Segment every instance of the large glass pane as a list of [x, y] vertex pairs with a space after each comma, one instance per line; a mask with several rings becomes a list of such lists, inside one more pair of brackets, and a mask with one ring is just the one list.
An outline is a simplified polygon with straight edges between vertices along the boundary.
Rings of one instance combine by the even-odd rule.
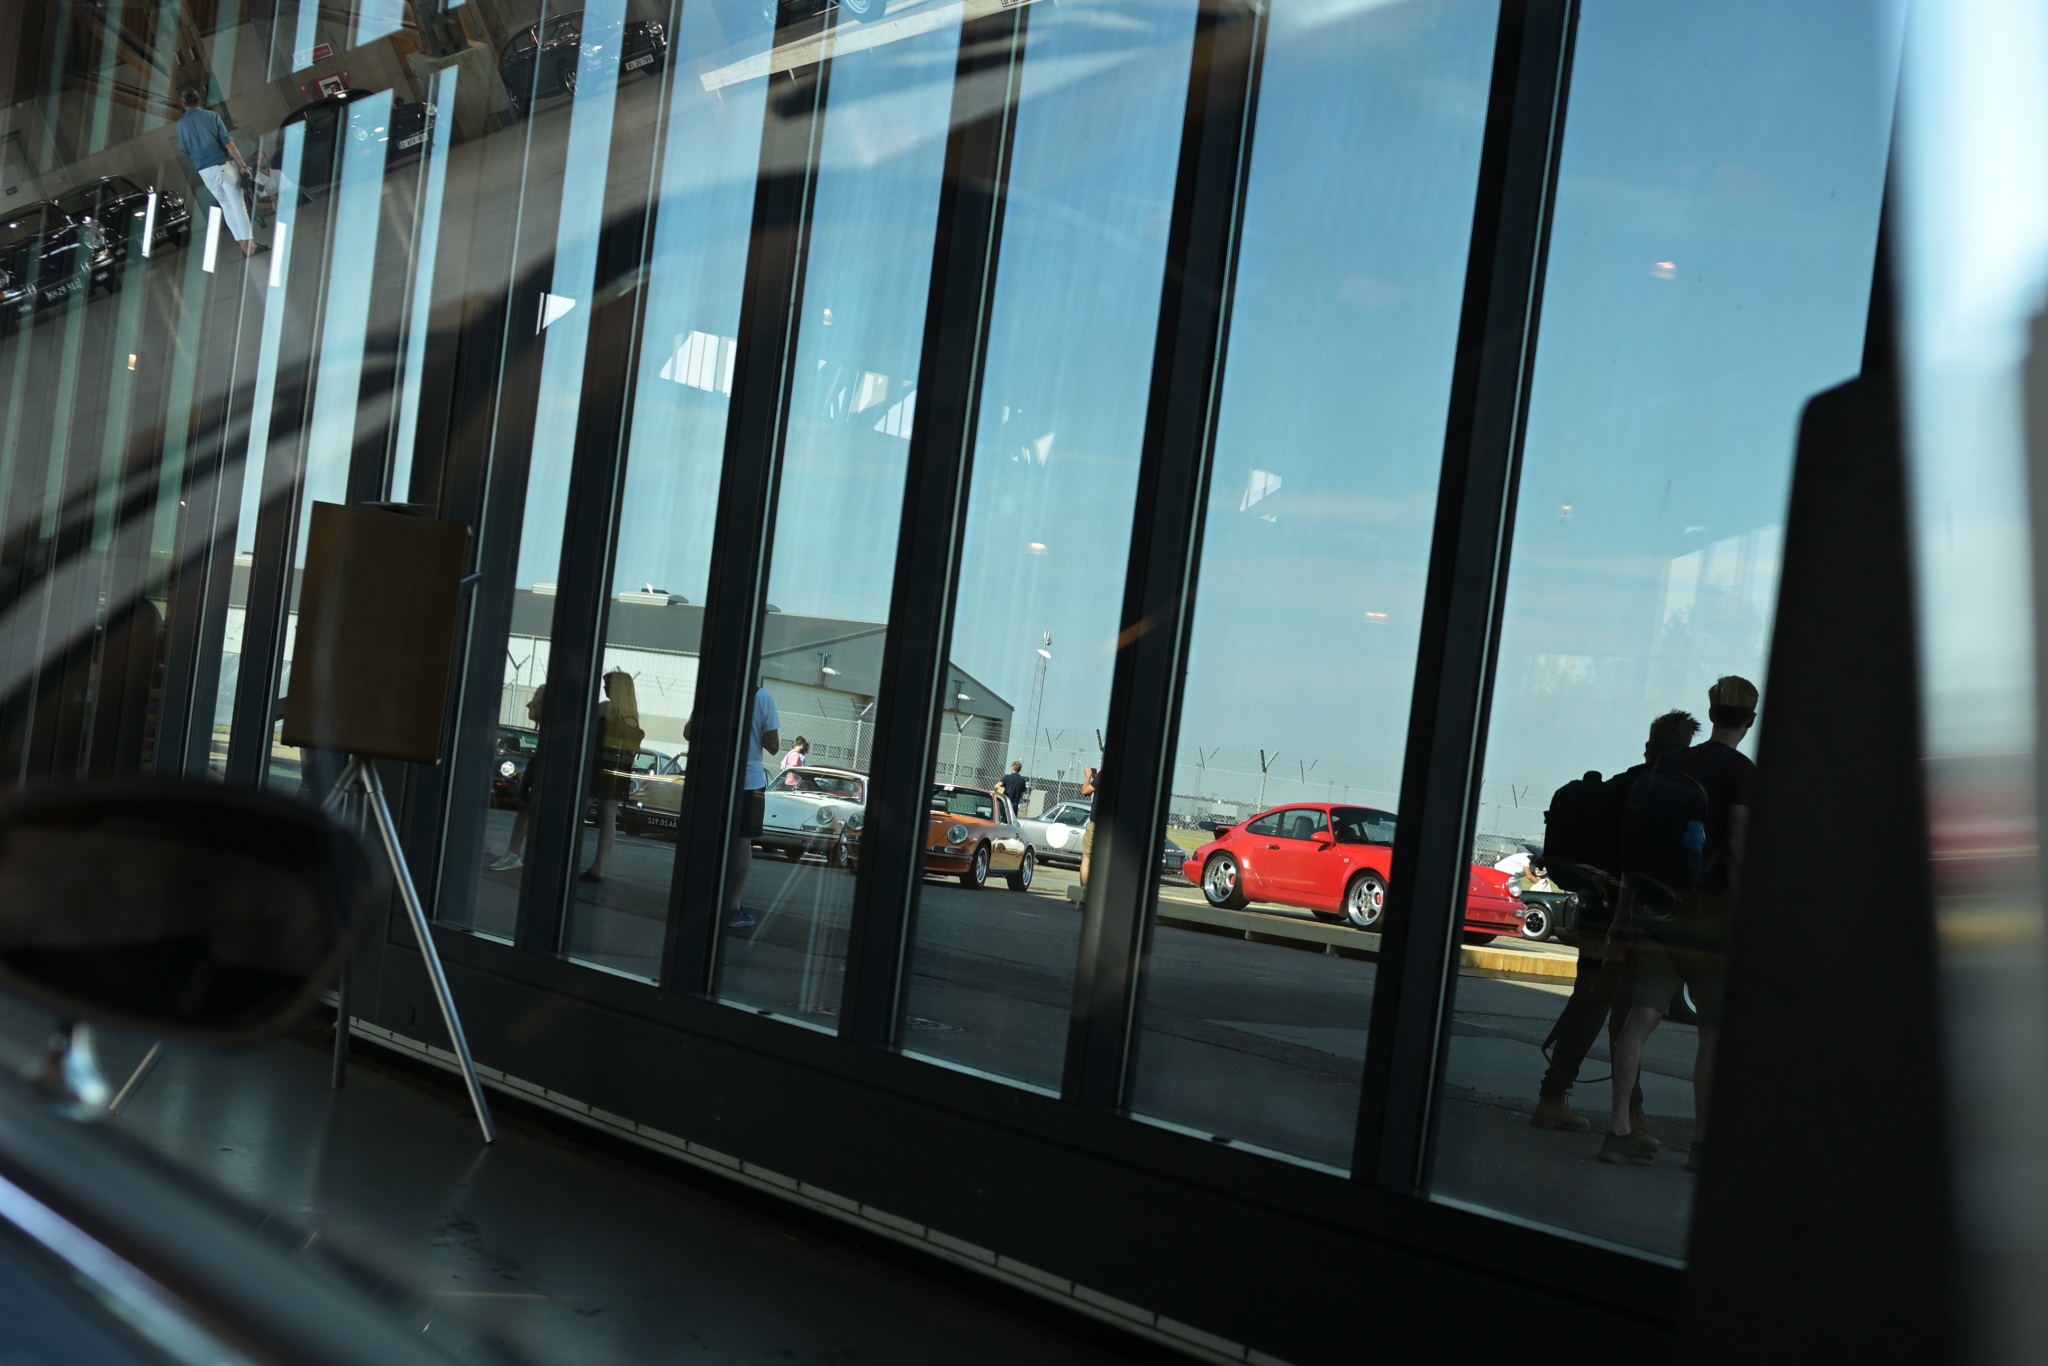
[[[1436, 1140], [1435, 1193], [1675, 1258], [1683, 1254], [1692, 1192], [1687, 1151], [1706, 1136], [1704, 1104], [1753, 747], [1756, 684], [1764, 683], [1796, 424], [1805, 399], [1859, 371], [1891, 118], [1898, 33], [1885, 8], [1721, 0], [1674, 12], [1589, 0], [1581, 19], [1473, 859], [1511, 874], [1525, 902], [1548, 905], [1487, 962], [1491, 975], [1460, 980]], [[1687, 853], [1684, 827], [1696, 820], [1702, 847]]]
[[[633, 412], [600, 671], [607, 732], [587, 768], [586, 817], [565, 951], [578, 959], [651, 979], [656, 976], [677, 856], [675, 843], [688, 750], [685, 730], [696, 689], [699, 642], [768, 81], [758, 78], [719, 85], [689, 78], [675, 82], [668, 115]], [[717, 71], [765, 49], [773, 36], [769, 20], [755, 10], [740, 11], [753, 28], [723, 36], [709, 4], [684, 5], [676, 41], [687, 62]]]
[[[759, 669], [760, 689], [750, 723], [744, 787], [763, 792], [759, 860], [745, 840], [734, 852], [733, 905], [721, 943], [723, 998], [829, 1028], [837, 1012], [853, 883], [844, 869], [844, 826], [865, 803], [865, 763], [891, 591], [959, 32], [959, 8], [940, 6], [853, 34], [832, 61], [800, 318]], [[800, 738], [809, 745], [802, 765], [791, 759]]]
[[[672, 76], [669, 6], [607, 0], [598, 4], [518, 7], [516, 16], [487, 20], [503, 104], [494, 117], [507, 127], [467, 168], [468, 221], [500, 224], [468, 267], [475, 291], [509, 290], [525, 301], [511, 320], [478, 551], [481, 579], [451, 782], [438, 911], [444, 920], [494, 935], [511, 936], [527, 891], [530, 817], [545, 759], [539, 725], [553, 658], [565, 532], [597, 287], [601, 238], [608, 224], [646, 210], [660, 135], [664, 88]], [[577, 761], [600, 699], [564, 696], [549, 704], [560, 720], [555, 739]], [[668, 146], [666, 155], [689, 157], [689, 148]]]
[[1276, 0], [1263, 78], [1175, 778], [1173, 838], [1189, 859], [1161, 892], [1148, 969], [1132, 1108], [1141, 1118], [1339, 1170], [1350, 1162], [1387, 869], [1498, 7], [1482, 2], [1367, 6]]
[[[930, 823], [938, 847], [955, 824], [973, 832], [956, 857], [929, 853], [919, 903], [906, 1047], [922, 1055], [1057, 1091], [1060, 1080], [1080, 928], [1079, 906], [1066, 898], [1076, 882], [1088, 807], [1080, 767], [1099, 761], [1097, 732], [1107, 711], [1164, 263], [1163, 222], [1173, 199], [1195, 5], [1179, 0], [1110, 0], [1085, 7], [1038, 6], [1031, 11], [953, 632], [953, 668], [934, 781], [1016, 802], [990, 824], [961, 818], [957, 793]], [[1024, 849], [1005, 848], [1005, 823], [1024, 836]]]

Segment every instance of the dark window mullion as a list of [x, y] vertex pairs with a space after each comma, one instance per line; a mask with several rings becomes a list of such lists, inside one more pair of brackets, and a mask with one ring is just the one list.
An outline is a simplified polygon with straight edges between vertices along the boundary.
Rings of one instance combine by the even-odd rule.
[[244, 481], [250, 474], [245, 431], [254, 400], [255, 338], [260, 331], [259, 285], [238, 283], [215, 287], [206, 276], [187, 271], [184, 288], [204, 291], [188, 428], [188, 454], [178, 533], [177, 570], [166, 654], [166, 688], [157, 771], [201, 776], [209, 772], [227, 616], [231, 606], [235, 549]]
[[660, 981], [676, 990], [712, 992], [733, 824], [739, 817], [741, 766], [758, 671], [759, 620], [764, 606], [792, 365], [830, 66], [828, 62], [782, 86], [767, 105], [738, 332], [706, 600], [699, 645], [699, 673], [692, 713], [689, 766], [678, 818], [677, 854]]
[[[272, 404], [267, 432], [250, 431], [246, 476], [261, 480], [245, 605], [243, 645], [234, 706], [226, 775], [229, 781], [261, 786], [267, 773], [273, 734], [274, 705], [282, 675], [287, 619], [293, 607], [292, 575], [317, 377], [337, 195], [331, 192], [318, 210], [326, 217], [317, 252], [303, 248], [308, 225], [305, 205], [291, 230], [296, 250], [290, 250], [282, 289], [270, 290], [263, 285], [263, 263], [247, 269], [249, 287], [263, 294], [262, 308], [286, 309], [278, 343]], [[295, 317], [290, 301], [310, 298], [311, 304]]]
[[547, 695], [542, 720], [549, 754], [569, 761], [542, 765], [529, 839], [532, 856], [523, 888], [514, 940], [522, 947], [541, 952], [558, 952], [580, 841], [585, 774], [590, 764], [591, 709], [603, 646], [619, 491], [644, 288], [643, 257], [651, 235], [652, 209], [644, 200], [639, 211], [607, 224], [600, 239], [593, 290], [596, 301], [590, 320], [552, 625]]
[[1515, 491], [1578, 5], [1576, 0], [1509, 0], [1502, 7], [1451, 394], [1399, 803], [1400, 821], [1390, 876], [1392, 902], [1376, 979], [1353, 1169], [1356, 1178], [1408, 1193], [1424, 1189], [1428, 1128], [1448, 1035], [1501, 599], [1507, 572]]
[[[841, 1020], [841, 1036], [884, 1047], [896, 1042], [907, 948], [912, 941], [924, 855], [925, 799], [950, 672], [948, 660], [980, 394], [1029, 10], [1021, 6], [969, 22], [961, 28], [951, 124], [938, 217], [890, 609], [879, 684], [860, 881], [853, 902]], [[1003, 81], [1001, 99], [986, 114], [990, 80]]]
[[1240, 0], [1212, 0], [1200, 10], [1193, 50], [1138, 481], [1132, 537], [1103, 755], [1111, 781], [1109, 802], [1094, 809], [1095, 835], [1062, 1087], [1065, 1098], [1101, 1110], [1123, 1105], [1139, 1005], [1140, 969], [1154, 913], [1158, 845], [1164, 835], [1182, 677], [1185, 667], [1229, 311], [1267, 8]]

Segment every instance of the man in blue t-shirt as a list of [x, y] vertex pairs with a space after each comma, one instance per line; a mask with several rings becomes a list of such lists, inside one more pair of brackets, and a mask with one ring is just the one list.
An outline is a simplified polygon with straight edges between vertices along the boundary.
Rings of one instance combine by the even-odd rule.
[[249, 169], [220, 116], [200, 107], [200, 95], [189, 88], [182, 94], [183, 112], [175, 128], [180, 150], [192, 161], [206, 187], [219, 204], [227, 226], [246, 258], [256, 253], [252, 229], [236, 172], [229, 169], [229, 160], [244, 173]]

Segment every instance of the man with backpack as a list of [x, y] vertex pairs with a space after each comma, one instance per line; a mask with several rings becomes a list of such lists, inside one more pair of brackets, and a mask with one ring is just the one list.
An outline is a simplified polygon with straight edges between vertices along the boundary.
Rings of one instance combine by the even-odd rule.
[[1736, 750], [1753, 725], [1760, 693], [1750, 681], [1730, 674], [1709, 689], [1710, 739], [1665, 758], [1638, 778], [1624, 807], [1620, 848], [1627, 916], [1636, 938], [1634, 1002], [1614, 1050], [1612, 1118], [1597, 1158], [1618, 1165], [1648, 1163], [1656, 1150], [1627, 1104], [1639, 1075], [1643, 1047], [1681, 987], [1690, 992], [1698, 1021], [1698, 1049], [1694, 1068], [1695, 1136], [1686, 1167], [1696, 1172], [1705, 1151], [1710, 1087], [1721, 1012], [1728, 921], [1739, 876], [1756, 765]]
[[[1619, 842], [1623, 808], [1636, 779], [1666, 755], [1687, 748], [1699, 730], [1699, 722], [1688, 712], [1674, 710], [1652, 721], [1642, 763], [1604, 781], [1593, 771], [1557, 790], [1545, 814], [1544, 869], [1553, 883], [1578, 895], [1579, 961], [1572, 993], [1544, 1044], [1554, 1047], [1531, 1121], [1532, 1127], [1582, 1133], [1590, 1131], [1591, 1122], [1570, 1110], [1569, 1097], [1587, 1055], [1605, 1024], [1610, 1038], [1610, 1058], [1633, 999], [1627, 939], [1608, 936], [1616, 906], [1620, 868]], [[1630, 1096], [1633, 1129], [1642, 1133], [1640, 1087]]]

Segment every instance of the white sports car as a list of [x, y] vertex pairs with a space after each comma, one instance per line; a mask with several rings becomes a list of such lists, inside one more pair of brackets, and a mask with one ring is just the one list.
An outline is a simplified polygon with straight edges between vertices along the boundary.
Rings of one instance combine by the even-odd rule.
[[1083, 834], [1090, 817], [1091, 802], [1070, 800], [1057, 805], [1042, 815], [1019, 821], [1018, 832], [1034, 850], [1037, 862], [1079, 865], [1082, 855]]
[[763, 829], [753, 843], [777, 851], [794, 863], [809, 853], [821, 854], [829, 865], [842, 868], [847, 862], [844, 836], [849, 820], [858, 828], [866, 801], [866, 775], [849, 770], [807, 765], [787, 769], [772, 778], [764, 794]]

